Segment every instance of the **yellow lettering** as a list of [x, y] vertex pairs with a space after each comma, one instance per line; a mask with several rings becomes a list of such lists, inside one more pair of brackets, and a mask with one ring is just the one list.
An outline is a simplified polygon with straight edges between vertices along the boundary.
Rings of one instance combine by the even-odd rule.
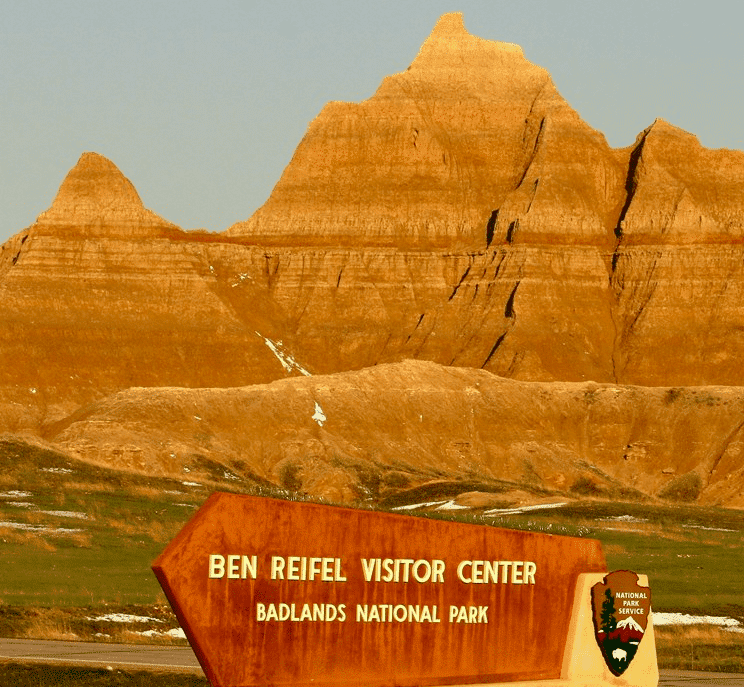
[[473, 581], [470, 577], [466, 578], [464, 575], [464, 568], [472, 565], [472, 561], [466, 560], [459, 563], [457, 570], [457, 575], [460, 580], [465, 583], [469, 584]]
[[299, 568], [300, 562], [300, 558], [292, 556], [287, 558], [287, 580], [300, 580], [300, 572]]
[[484, 582], [483, 577], [483, 561], [473, 561], [472, 566], [472, 583], [476, 584], [481, 584]]
[[241, 575], [242, 579], [246, 579], [249, 575], [252, 579], [256, 579], [257, 575], [257, 557], [258, 556], [254, 555], [250, 557], [243, 555], [242, 560]]
[[513, 564], [512, 570], [511, 583], [514, 584], [522, 584], [523, 582], [522, 573], [523, 575], [522, 567], [524, 564], [523, 562], [515, 561]]
[[273, 556], [271, 560], [271, 580], [280, 579], [284, 579], [284, 570], [286, 562], [282, 557]]
[[498, 572], [499, 568], [498, 561], [484, 561], [484, 570], [483, 579], [484, 583], [498, 583]]
[[535, 580], [536, 564], [529, 561], [524, 563], [524, 584], [535, 584]]
[[225, 572], [225, 560], [223, 556], [215, 554], [209, 556], [209, 579], [219, 579], [223, 577]]
[[379, 566], [379, 559], [366, 559], [362, 558], [361, 560], [365, 581], [370, 582], [372, 578], [375, 568]]

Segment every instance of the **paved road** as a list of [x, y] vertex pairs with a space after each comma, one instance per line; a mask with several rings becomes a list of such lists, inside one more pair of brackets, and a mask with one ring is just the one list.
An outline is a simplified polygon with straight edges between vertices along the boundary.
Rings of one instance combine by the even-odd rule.
[[[86, 665], [186, 671], [198, 674], [203, 674], [193, 651], [188, 647], [180, 647], [53, 641], [6, 639], [0, 639], [0, 660], [66, 663]], [[744, 687], [744, 674], [711, 673], [707, 672], [663, 670], [660, 677], [659, 687], [701, 687], [715, 685], [727, 687]]]
[[661, 670], [659, 685], [665, 687], [691, 687], [715, 685], [723, 685], [726, 687], [744, 687], [744, 674], [715, 673], [709, 672], [691, 671]]
[[203, 674], [196, 657], [190, 647], [77, 642], [10, 639], [0, 639], [0, 660], [7, 659], [28, 662], [50, 662], [93, 666], [141, 668], [185, 671]]

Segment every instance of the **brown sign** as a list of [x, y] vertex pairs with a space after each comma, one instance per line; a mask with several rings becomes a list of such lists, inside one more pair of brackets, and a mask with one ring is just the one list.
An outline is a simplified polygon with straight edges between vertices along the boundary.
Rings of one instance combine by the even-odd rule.
[[598, 541], [455, 523], [391, 514], [221, 493], [212, 495], [152, 566], [209, 680], [221, 687], [257, 685], [437, 685], [559, 678], [577, 577], [581, 572], [606, 572], [605, 561]]
[[638, 585], [638, 575], [634, 572], [622, 570], [608, 574], [603, 580], [592, 587], [592, 602], [595, 636], [607, 665], [614, 675], [619, 676], [625, 671], [634, 657], [647, 627], [651, 603], [650, 588]]

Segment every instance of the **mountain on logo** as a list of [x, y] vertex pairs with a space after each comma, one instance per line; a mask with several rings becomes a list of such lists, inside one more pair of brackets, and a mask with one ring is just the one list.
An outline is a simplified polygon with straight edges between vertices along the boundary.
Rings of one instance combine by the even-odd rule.
[[634, 630], [643, 634], [644, 630], [634, 619], [632, 615], [629, 615], [626, 619], [617, 623], [617, 629], [623, 629]]

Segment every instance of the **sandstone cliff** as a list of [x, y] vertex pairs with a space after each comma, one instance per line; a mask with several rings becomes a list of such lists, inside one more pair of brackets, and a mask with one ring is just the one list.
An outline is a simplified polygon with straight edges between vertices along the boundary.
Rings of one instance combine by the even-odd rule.
[[250, 282], [242, 289], [253, 308], [237, 311], [225, 294], [229, 286], [215, 268], [221, 253], [220, 244], [211, 244], [203, 235], [186, 233], [144, 208], [133, 186], [110, 161], [97, 154], [85, 154], [66, 177], [50, 209], [40, 215], [36, 223], [6, 243], [0, 251], [0, 430], [30, 429], [68, 414], [80, 405], [117, 390], [135, 385], [229, 386], [273, 379], [284, 375], [286, 363], [268, 345], [281, 339], [271, 303], [259, 292], [250, 294]]
[[[548, 74], [526, 60], [517, 46], [481, 40], [466, 33], [460, 15], [444, 15], [407, 71], [387, 78], [372, 98], [360, 104], [331, 103], [313, 122], [269, 200], [250, 220], [231, 226], [227, 233], [262, 245], [274, 264], [271, 291], [293, 308], [292, 320], [316, 369], [327, 372], [413, 357], [449, 364], [482, 367], [509, 377], [539, 380], [594, 380], [653, 384], [743, 384], [744, 376], [736, 361], [744, 351], [741, 335], [742, 221], [744, 214], [744, 152], [704, 149], [692, 135], [658, 120], [628, 150], [610, 150], [603, 136], [586, 125], [557, 92]], [[343, 293], [357, 285], [354, 265], [372, 265], [364, 300]], [[377, 267], [382, 254], [392, 267], [392, 286]], [[331, 340], [337, 360], [328, 359], [323, 342]], [[316, 320], [313, 306], [322, 301], [323, 320]], [[412, 273], [398, 277], [403, 263]], [[366, 342], [350, 349], [349, 339]]]
[[544, 243], [544, 233], [609, 247], [623, 189], [624, 173], [602, 136], [588, 127], [557, 92], [547, 71], [528, 62], [519, 46], [475, 38], [465, 30], [460, 13], [443, 15], [407, 71], [386, 78], [373, 97], [362, 103], [329, 103], [312, 123], [267, 203], [248, 221], [231, 226], [228, 233], [264, 243], [385, 246], [452, 249], [466, 247], [479, 249], [494, 241], [501, 242], [520, 215], [520, 238], [529, 238], [536, 229]]
[[[582, 460], [602, 472], [604, 488], [633, 489], [632, 475], [622, 473], [621, 444], [635, 445], [628, 428], [658, 422], [660, 437], [665, 422], [690, 428], [671, 443], [684, 448], [690, 436], [702, 447], [672, 458], [657, 442], [640, 492], [653, 497], [673, 478], [658, 476], [659, 465], [699, 478], [701, 499], [739, 504], [740, 458], [720, 442], [734, 432], [738, 392], [717, 387], [744, 386], [744, 226], [744, 152], [704, 149], [692, 135], [658, 119], [628, 149], [614, 150], [560, 96], [546, 71], [530, 63], [517, 46], [474, 38], [464, 28], [461, 15], [444, 15], [408, 70], [385, 79], [375, 94], [362, 104], [331, 103], [316, 117], [268, 201], [253, 217], [221, 234], [185, 232], [144, 207], [134, 187], [108, 159], [86, 152], [64, 180], [49, 210], [0, 248], [0, 431], [46, 432], [79, 454], [110, 462], [115, 442], [101, 446], [90, 402], [155, 404], [155, 424], [104, 424], [123, 445], [138, 446], [136, 469], [170, 469], [153, 443], [167, 425], [159, 408], [175, 395], [197, 405], [199, 417], [222, 398], [239, 417], [235, 399], [257, 398], [268, 389], [219, 391], [293, 377], [331, 374], [413, 359], [477, 370], [450, 370], [451, 375], [495, 374], [525, 383], [511, 387], [522, 408], [533, 391], [535, 446], [554, 446], [567, 421], [580, 424], [600, 407], [606, 415], [581, 437], [566, 437], [542, 456], [535, 483], [559, 490], [582, 478]], [[226, 462], [256, 450], [267, 462], [249, 469], [276, 483], [286, 451], [247, 421], [231, 425], [226, 418], [214, 445], [182, 437], [183, 452], [224, 454]], [[522, 474], [519, 442], [491, 437], [489, 448], [475, 451], [470, 472], [499, 479]], [[465, 476], [436, 446], [448, 441], [434, 424], [416, 436], [430, 448], [417, 455], [427, 480], [441, 467], [452, 479]], [[316, 380], [287, 380], [270, 387], [271, 404], [255, 411], [270, 416]], [[440, 391], [433, 394], [462, 424], [470, 411], [495, 421], [489, 403], [472, 410], [466, 395]], [[567, 388], [583, 399], [591, 381], [602, 385], [600, 397], [625, 399], [620, 406], [565, 404]], [[675, 388], [715, 385], [714, 391], [680, 390], [674, 396], [689, 400], [678, 418], [679, 404], [664, 405], [664, 391], [639, 386]], [[332, 440], [321, 455], [357, 456], [354, 437]], [[386, 377], [378, 385], [355, 390], [380, 403], [406, 405], [398, 396], [384, 397]], [[339, 498], [346, 499], [363, 484], [343, 467]], [[724, 456], [715, 468], [734, 475], [730, 489], [713, 479], [711, 456]], [[428, 373], [443, 379], [440, 367], [405, 368], [423, 386]], [[406, 414], [379, 420], [391, 428], [410, 419]], [[525, 437], [532, 432], [514, 413], [510, 420]], [[385, 449], [369, 444], [361, 464]], [[711, 405], [694, 401], [702, 395], [728, 399]], [[412, 452], [409, 444], [396, 437], [393, 451]], [[296, 455], [315, 456], [303, 438]], [[374, 415], [373, 403], [349, 416]], [[586, 446], [609, 441], [607, 452]], [[453, 437], [463, 432], [441, 420]]]
[[50, 208], [38, 216], [35, 226], [36, 233], [59, 233], [84, 231], [87, 236], [106, 234], [124, 234], [130, 237], [135, 236], [151, 237], [160, 235], [164, 230], [178, 228], [144, 207], [135, 188], [111, 161], [98, 154], [89, 152], [83, 154], [78, 162], [65, 178]]
[[47, 438], [75, 457], [120, 468], [195, 479], [200, 462], [221, 462], [226, 472], [254, 482], [273, 484], [339, 502], [377, 502], [424, 486], [453, 496], [476, 491], [518, 498], [576, 498], [588, 496], [637, 500], [660, 498], [744, 507], [744, 388], [647, 388], [589, 383], [548, 383], [511, 381], [483, 371], [411, 361], [329, 376], [301, 377], [238, 389], [130, 389], [98, 402], [49, 430]]

